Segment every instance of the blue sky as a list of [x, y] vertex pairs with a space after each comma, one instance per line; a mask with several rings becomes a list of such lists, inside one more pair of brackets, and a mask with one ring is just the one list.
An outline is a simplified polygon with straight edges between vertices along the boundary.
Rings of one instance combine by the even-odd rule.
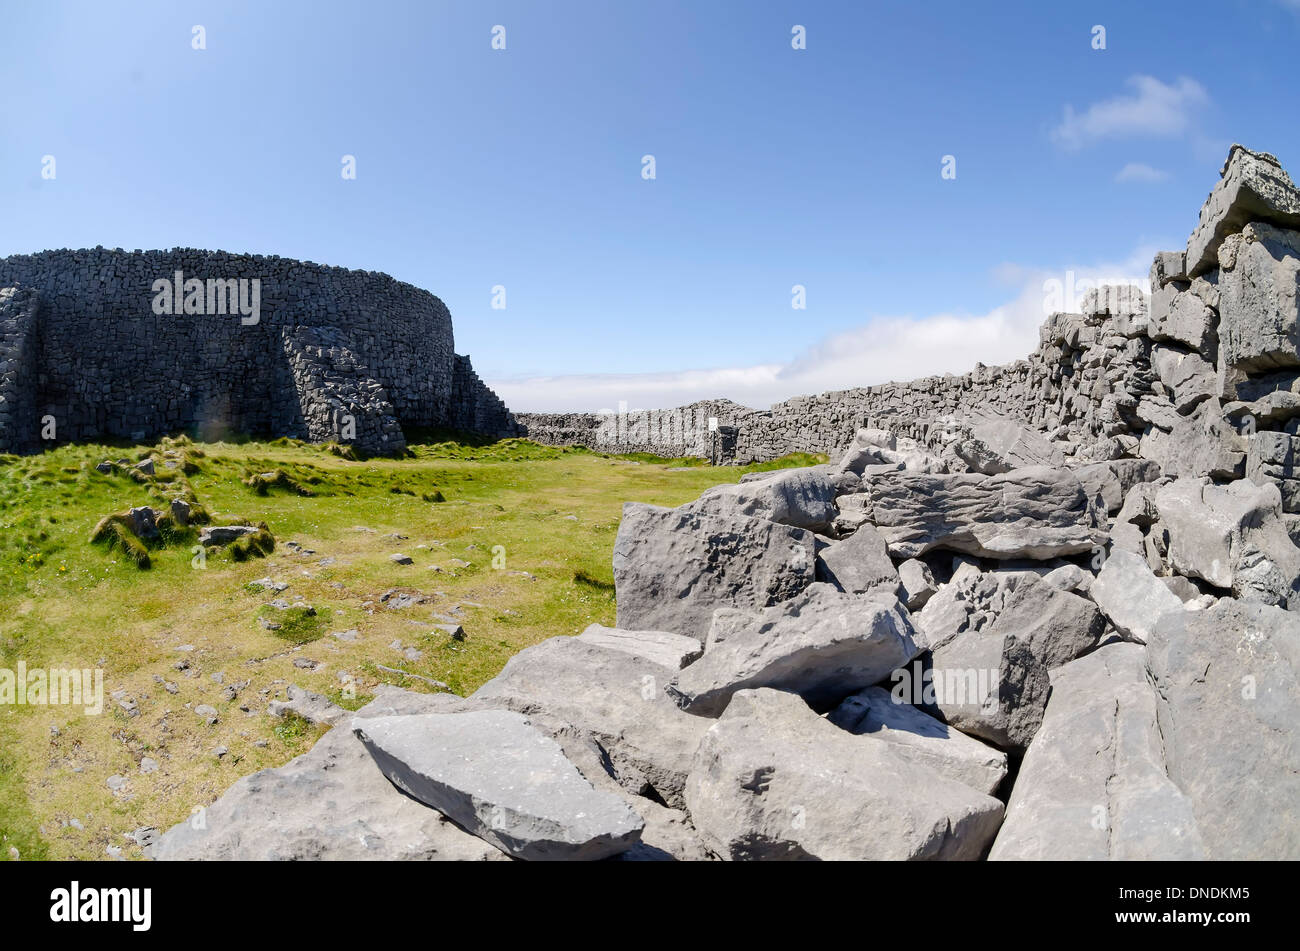
[[[438, 294], [453, 312], [458, 347], [517, 410], [669, 405], [714, 395], [758, 405], [792, 395], [998, 362], [1028, 353], [1042, 315], [1043, 281], [1075, 274], [1143, 277], [1154, 249], [1182, 247], [1232, 141], [1273, 152], [1300, 174], [1300, 128], [1293, 96], [1300, 0], [1227, 0], [1157, 4], [1094, 2], [634, 2], [70, 3], [10, 4], [0, 39], [0, 201], [4, 209], [0, 254], [99, 244], [132, 248], [191, 246], [269, 253], [386, 272]], [[356, 156], [356, 180], [341, 178], [342, 155]], [[792, 285], [806, 287], [806, 310], [791, 309]], [[793, 25], [806, 27], [807, 49], [791, 49]], [[943, 155], [956, 157], [956, 179], [940, 177]], [[644, 154], [655, 155], [656, 179], [641, 178]], [[1106, 27], [1106, 50], [1092, 49], [1093, 26]], [[505, 26], [506, 49], [491, 49], [493, 26]], [[207, 49], [192, 49], [193, 25], [205, 27]], [[491, 308], [493, 286], [506, 287], [506, 309]], [[44, 155], [55, 156], [56, 178], [41, 178]]]

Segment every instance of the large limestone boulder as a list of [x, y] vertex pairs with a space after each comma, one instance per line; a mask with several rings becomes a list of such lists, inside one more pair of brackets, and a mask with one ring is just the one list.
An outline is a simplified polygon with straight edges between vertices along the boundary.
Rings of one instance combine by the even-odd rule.
[[771, 687], [798, 693], [810, 703], [823, 708], [864, 687], [879, 682], [918, 653], [910, 620], [896, 600], [843, 593], [824, 583], [817, 583], [790, 601], [764, 610], [745, 628], [727, 634], [725, 640], [712, 642], [703, 658], [687, 667], [667, 687], [668, 694], [687, 712], [708, 718], [720, 715], [735, 692], [746, 688]]
[[1217, 395], [1218, 390], [1217, 372], [1215, 366], [1197, 353], [1190, 353], [1171, 347], [1157, 345], [1152, 348], [1151, 362], [1176, 413], [1186, 416], [1202, 401]]
[[1209, 859], [1300, 859], [1300, 750], [1295, 733], [1300, 711], [1300, 618], [1279, 608], [1224, 598], [1208, 610], [1164, 615], [1158, 623], [1147, 646], [1150, 669], [1160, 698], [1160, 723], [1171, 779], [1189, 799]]
[[1161, 527], [1168, 537], [1168, 560], [1174, 572], [1200, 579], [1216, 587], [1231, 590], [1235, 596], [1270, 604], [1289, 604], [1300, 590], [1300, 551], [1291, 540], [1282, 519], [1281, 496], [1276, 485], [1258, 486], [1244, 479], [1220, 486], [1203, 479], [1180, 479], [1159, 488], [1154, 496]]
[[645, 822], [616, 794], [595, 789], [566, 757], [557, 742], [532, 727], [524, 715], [504, 710], [355, 719], [352, 729], [393, 784], [407, 794], [446, 815], [463, 828], [515, 858], [534, 860], [596, 860], [626, 851], [638, 842]]
[[764, 689], [741, 691], [702, 740], [691, 771], [686, 797], [692, 819], [707, 849], [725, 859], [915, 860], [922, 859], [970, 860], [980, 858], [996, 832], [1003, 810], [1000, 802], [905, 757], [896, 745], [867, 736], [854, 736], [823, 720], [794, 694]]
[[677, 809], [682, 805], [682, 790], [692, 754], [709, 722], [682, 712], [664, 695], [664, 686], [678, 673], [678, 669], [620, 649], [596, 645], [578, 638], [559, 636], [523, 650], [509, 660], [501, 673], [478, 689], [460, 709], [508, 709], [527, 715], [534, 726], [560, 740], [568, 734], [591, 739], [600, 747], [612, 773], [624, 788], [636, 794], [648, 794]]
[[1187, 281], [1185, 251], [1162, 251], [1156, 253], [1150, 272], [1150, 285], [1153, 292], [1171, 281]]
[[902, 562], [897, 568], [902, 590], [899, 596], [910, 612], [921, 611], [938, 589], [930, 568], [920, 559], [909, 559]]
[[793, 597], [815, 580], [815, 535], [806, 530], [746, 516], [719, 516], [628, 502], [625, 506], [613, 553], [617, 603], [617, 627], [630, 630], [659, 630], [704, 639], [715, 607], [763, 608]]
[[1093, 602], [1037, 579], [1019, 584], [994, 622], [982, 631], [966, 631], [932, 652], [930, 669], [935, 705], [946, 722], [962, 731], [1010, 751], [1024, 751], [1039, 728], [1050, 690], [1048, 671], [1078, 657], [1097, 646], [1106, 632], [1106, 620]]
[[976, 474], [938, 475], [901, 474], [870, 479], [876, 523], [894, 558], [911, 558], [940, 547], [981, 557], [1045, 559], [1091, 551], [1103, 542], [1106, 517], [1077, 477], [1067, 470], [1031, 467], [993, 476]]
[[[330, 730], [310, 750], [285, 765], [243, 777], [213, 803], [165, 832], [154, 844], [150, 853], [157, 860], [503, 860], [507, 857], [495, 847], [456, 826], [442, 814], [400, 792], [389, 781], [351, 730], [342, 727]], [[376, 690], [376, 699], [354, 714], [359, 719], [453, 709], [461, 700], [449, 694], [423, 695], [383, 686]]]
[[1225, 366], [1246, 373], [1266, 372], [1278, 368], [1300, 365], [1300, 330], [1296, 327], [1300, 316], [1300, 231], [1285, 231], [1267, 224], [1253, 223], [1226, 240], [1220, 250], [1220, 345], [1219, 362]]
[[1110, 621], [1123, 635], [1145, 644], [1159, 618], [1165, 613], [1183, 610], [1183, 602], [1151, 570], [1145, 558], [1132, 552], [1118, 549], [1111, 552], [1100, 571], [1088, 590], [1088, 594]]
[[876, 589], [895, 594], [900, 584], [899, 573], [889, 556], [885, 541], [876, 528], [865, 523], [846, 539], [832, 543], [820, 550], [817, 556], [817, 579], [832, 584], [840, 590], [849, 593], [863, 593]]
[[1148, 333], [1153, 341], [1169, 341], [1203, 354], [1210, 354], [1215, 337], [1216, 315], [1214, 308], [1218, 305], [1218, 292], [1215, 285], [1202, 277], [1189, 282], [1173, 281], [1153, 291]]
[[1155, 503], [1155, 496], [1159, 486], [1152, 483], [1138, 483], [1126, 493], [1123, 505], [1113, 521], [1111, 532], [1111, 551], [1124, 550], [1139, 554], [1143, 553], [1145, 536], [1160, 519]]
[[1004, 753], [964, 734], [913, 706], [908, 700], [880, 687], [873, 686], [848, 697], [828, 715], [827, 720], [857, 736], [869, 736], [894, 745], [900, 756], [965, 784], [988, 795], [994, 794], [1007, 773], [1007, 758]]
[[825, 470], [814, 467], [780, 470], [751, 481], [717, 486], [706, 491], [695, 501], [681, 507], [681, 511], [726, 517], [745, 516], [813, 530], [826, 530], [837, 515], [835, 507], [836, 484]]
[[1156, 460], [1165, 475], [1176, 478], [1197, 478], [1203, 476], [1221, 479], [1238, 479], [1243, 475], [1247, 445], [1244, 437], [1226, 416], [1218, 398], [1211, 398], [1200, 402], [1186, 417], [1173, 411], [1168, 432], [1150, 431], [1142, 436], [1141, 453]]
[[1205, 857], [1190, 802], [1168, 777], [1164, 742], [1158, 722], [1156, 693], [1148, 679], [1142, 646], [1115, 642], [1051, 672], [1052, 691], [1041, 728], [1027, 751], [1008, 804], [1006, 818], [990, 853], [990, 860], [1185, 860]]
[[1262, 221], [1293, 229], [1300, 228], [1300, 193], [1276, 158], [1271, 154], [1251, 151], [1240, 145], [1233, 145], [1221, 171], [1221, 178], [1201, 208], [1199, 223], [1189, 239], [1186, 252], [1186, 271], [1190, 278], [1217, 267], [1220, 246], [1226, 238], [1243, 230], [1248, 223]]

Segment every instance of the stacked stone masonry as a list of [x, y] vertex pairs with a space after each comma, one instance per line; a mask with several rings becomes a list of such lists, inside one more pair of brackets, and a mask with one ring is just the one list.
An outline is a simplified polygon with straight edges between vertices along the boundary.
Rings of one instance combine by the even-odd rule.
[[[349, 270], [279, 257], [187, 249], [147, 252], [97, 248], [49, 251], [0, 259], [0, 451], [28, 451], [55, 442], [111, 438], [145, 440], [183, 431], [209, 437], [229, 431], [351, 443], [368, 452], [398, 452], [405, 446], [401, 426], [440, 427], [502, 437], [519, 433], [512, 415], [454, 351], [451, 316], [434, 295], [378, 272]], [[175, 285], [180, 280], [172, 313], [160, 301], [159, 280]]]
[[[722, 462], [765, 461], [795, 451], [841, 454], [860, 428], [884, 428], [934, 449], [971, 435], [971, 420], [1000, 417], [1041, 433], [1059, 459], [1076, 465], [1131, 457], [1156, 461], [1167, 475], [1277, 483], [1287, 513], [1300, 514], [1300, 229], [1300, 192], [1274, 156], [1233, 145], [1186, 250], [1158, 253], [1151, 269], [1149, 296], [1136, 286], [1103, 287], [1086, 294], [1078, 313], [1053, 313], [1042, 326], [1038, 348], [1026, 358], [997, 368], [978, 365], [973, 372], [798, 397], [759, 411], [721, 400], [666, 410], [611, 414], [518, 414], [530, 439], [548, 443], [585, 445], [603, 451], [709, 456], [718, 445]], [[716, 417], [723, 439], [708, 432], [708, 417]]]

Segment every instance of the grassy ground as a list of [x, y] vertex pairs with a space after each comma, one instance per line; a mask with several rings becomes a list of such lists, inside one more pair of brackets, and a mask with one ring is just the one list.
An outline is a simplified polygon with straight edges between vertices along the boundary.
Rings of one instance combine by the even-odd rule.
[[[124, 834], [149, 825], [164, 829], [215, 798], [239, 777], [305, 753], [320, 733], [302, 721], [270, 718], [265, 707], [295, 683], [353, 709], [365, 703], [378, 682], [431, 691], [435, 680], [464, 695], [497, 673], [512, 654], [540, 640], [615, 620], [611, 552], [624, 500], [679, 505], [705, 488], [766, 466], [718, 469], [689, 460], [607, 456], [513, 440], [484, 444], [426, 441], [404, 459], [355, 461], [324, 447], [291, 442], [195, 444], [168, 440], [153, 447], [67, 446], [32, 457], [0, 456], [0, 669], [103, 668], [105, 708], [98, 716], [70, 706], [0, 704], [0, 858], [104, 858], [111, 847], [131, 859], [140, 851]], [[88, 540], [104, 517], [142, 504], [161, 509], [175, 496], [185, 496], [216, 523], [265, 523], [276, 540], [273, 551], [214, 549], [196, 556], [197, 529], [164, 523], [161, 543], [143, 552], [115, 539], [111, 524], [94, 545]], [[155, 476], [95, 470], [101, 460], [139, 460], [148, 455], [155, 459]], [[395, 611], [379, 599], [393, 588], [426, 600]], [[436, 627], [441, 615], [464, 626], [464, 641]], [[249, 584], [266, 576], [289, 586], [278, 595]], [[204, 704], [218, 711], [215, 725], [194, 711]], [[818, 460], [804, 456], [776, 463], [797, 466]], [[266, 606], [275, 597], [291, 603], [288, 611]], [[410, 555], [413, 565], [394, 564], [395, 553]], [[109, 777], [124, 777], [126, 785], [110, 790]], [[332, 636], [353, 629], [355, 641]]]

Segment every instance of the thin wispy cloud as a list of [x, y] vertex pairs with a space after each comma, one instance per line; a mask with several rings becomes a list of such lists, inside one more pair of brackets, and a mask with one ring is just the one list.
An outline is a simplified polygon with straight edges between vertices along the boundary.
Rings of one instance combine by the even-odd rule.
[[[489, 380], [489, 385], [517, 412], [615, 411], [623, 403], [630, 409], [669, 408], [707, 399], [726, 398], [758, 409], [792, 397], [946, 373], [966, 373], [979, 362], [992, 366], [1024, 358], [1037, 347], [1039, 327], [1053, 309], [1074, 309], [1088, 284], [1139, 282], [1147, 275], [1155, 246], [1142, 246], [1124, 261], [1055, 271], [1010, 264], [995, 268], [995, 278], [1013, 285], [1007, 302], [985, 313], [877, 317], [859, 327], [823, 338], [787, 362], [657, 373], [576, 375]], [[1054, 282], [1062, 293], [1054, 295], [1047, 288]]]
[[1115, 181], [1119, 183], [1154, 184], [1162, 183], [1168, 179], [1168, 173], [1143, 163], [1131, 162], [1122, 167], [1115, 176]]
[[1188, 77], [1180, 77], [1171, 85], [1150, 76], [1136, 75], [1125, 81], [1131, 92], [1094, 103], [1080, 113], [1068, 104], [1065, 108], [1062, 122], [1051, 131], [1051, 139], [1066, 150], [1078, 150], [1104, 140], [1138, 137], [1178, 137], [1194, 130], [1197, 112], [1210, 102], [1206, 90], [1196, 81]]

